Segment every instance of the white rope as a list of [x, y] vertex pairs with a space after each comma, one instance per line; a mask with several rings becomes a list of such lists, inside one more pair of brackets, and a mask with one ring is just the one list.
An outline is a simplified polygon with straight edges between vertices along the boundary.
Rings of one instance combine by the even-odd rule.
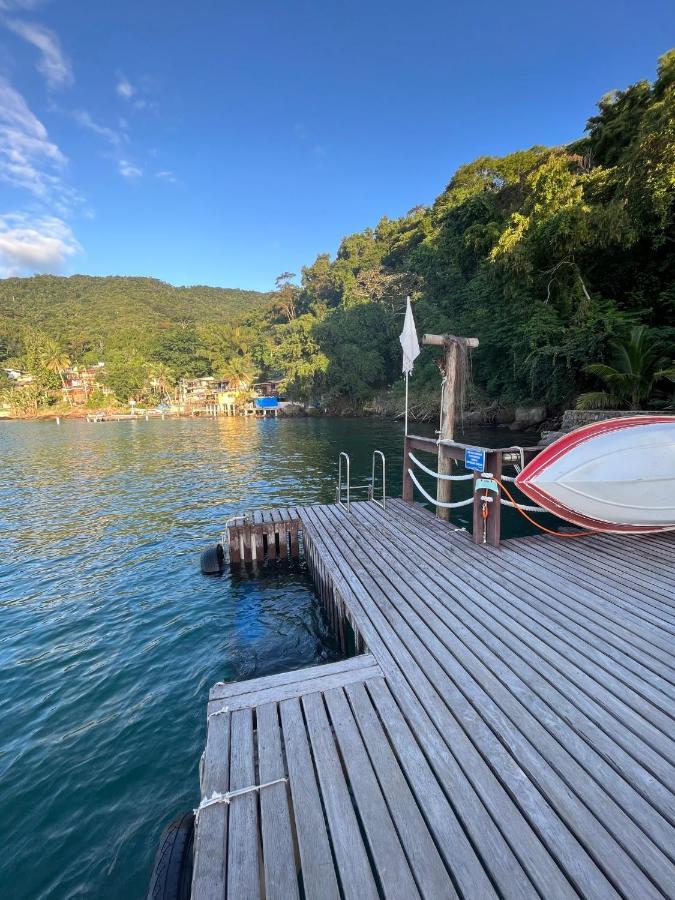
[[473, 480], [473, 474], [461, 475], [453, 476], [439, 473], [427, 467], [423, 464], [410, 452], [409, 452], [408, 456], [420, 469], [437, 479], [451, 481]]
[[502, 505], [513, 508], [518, 508], [528, 512], [539, 512], [543, 513], [548, 511], [540, 506], [527, 505], [519, 503], [517, 505], [505, 499], [501, 499], [500, 501]]
[[504, 475], [502, 473], [501, 478], [502, 481], [514, 482], [516, 481], [516, 477]]
[[414, 484], [426, 499], [438, 507], [447, 508], [455, 508], [469, 505], [474, 503], [473, 496], [467, 500], [451, 503], [447, 503], [438, 501], [426, 492], [426, 490], [422, 487], [411, 469], [409, 467], [408, 472]]
[[198, 808], [194, 810], [196, 816], [199, 816], [200, 811], [213, 805], [220, 803], [224, 803], [229, 805], [233, 798], [263, 789], [277, 784], [286, 783], [289, 778], [283, 777], [258, 785], [254, 785], [232, 791], [221, 793], [214, 791], [210, 798], [205, 797], [202, 799]]

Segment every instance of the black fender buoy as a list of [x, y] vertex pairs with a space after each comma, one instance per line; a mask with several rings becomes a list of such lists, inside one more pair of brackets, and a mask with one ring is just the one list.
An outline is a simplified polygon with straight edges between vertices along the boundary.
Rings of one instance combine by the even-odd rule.
[[155, 860], [147, 900], [189, 900], [191, 893], [191, 886], [193, 867], [194, 830], [195, 820], [194, 812], [190, 811], [180, 815], [167, 825], [162, 834]]
[[225, 554], [222, 544], [219, 543], [209, 547], [201, 553], [200, 563], [201, 573], [210, 575], [220, 574], [224, 571], [225, 563]]

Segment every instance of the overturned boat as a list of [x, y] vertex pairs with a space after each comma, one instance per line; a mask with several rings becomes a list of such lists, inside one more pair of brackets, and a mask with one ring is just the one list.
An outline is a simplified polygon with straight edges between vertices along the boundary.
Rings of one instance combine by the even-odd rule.
[[516, 478], [516, 485], [529, 497], [545, 509], [565, 520], [581, 527], [606, 532], [644, 533], [675, 529], [675, 416], [632, 416], [601, 421], [580, 428], [558, 439], [534, 458]]

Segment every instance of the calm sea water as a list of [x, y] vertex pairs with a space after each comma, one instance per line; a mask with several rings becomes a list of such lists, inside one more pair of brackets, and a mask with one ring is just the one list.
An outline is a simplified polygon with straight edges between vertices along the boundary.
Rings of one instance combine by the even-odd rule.
[[[353, 482], [369, 475], [371, 450], [382, 449], [388, 458], [388, 493], [400, 493], [402, 425], [382, 420], [264, 420], [220, 419], [108, 423], [0, 423], [0, 816], [4, 834], [0, 866], [0, 896], [15, 898], [142, 898], [145, 894], [159, 835], [171, 817], [198, 803], [198, 761], [204, 746], [207, 691], [215, 681], [258, 676], [335, 658], [338, 652], [302, 566], [274, 563], [262, 570], [208, 579], [199, 573], [199, 552], [221, 533], [228, 517], [252, 508], [333, 500], [339, 450], [351, 453]], [[507, 431], [469, 433], [466, 440], [497, 446], [512, 442]]]

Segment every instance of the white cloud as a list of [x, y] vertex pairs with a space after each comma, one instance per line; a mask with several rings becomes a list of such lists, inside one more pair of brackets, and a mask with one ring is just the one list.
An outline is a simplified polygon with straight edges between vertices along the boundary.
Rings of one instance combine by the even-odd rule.
[[93, 132], [117, 148], [122, 142], [122, 138], [119, 133], [114, 130], [95, 121], [87, 111], [83, 110], [74, 110], [73, 115], [76, 122], [81, 126]]
[[7, 277], [37, 273], [60, 272], [69, 258], [79, 252], [81, 248], [68, 225], [59, 218], [47, 216], [34, 217], [19, 213], [0, 215], [0, 277]]
[[47, 134], [45, 127], [30, 110], [21, 94], [13, 88], [7, 80], [0, 77], [0, 121], [10, 126], [17, 127], [36, 138], [41, 139], [46, 138]]
[[133, 85], [123, 73], [119, 72], [115, 75], [117, 79], [115, 87], [116, 92], [123, 100], [127, 102], [129, 109], [135, 112], [144, 112], [148, 114], [158, 115], [159, 109], [157, 102], [148, 96], [153, 90], [153, 83], [152, 79], [148, 77], [141, 78]]
[[174, 173], [168, 170], [161, 170], [157, 172], [155, 178], [171, 183], [176, 183], [177, 179]]
[[41, 54], [37, 67], [47, 80], [49, 87], [54, 88], [65, 87], [73, 84], [73, 77], [72, 68], [69, 60], [62, 51], [59, 40], [56, 34], [40, 24], [15, 19], [5, 22], [8, 28], [38, 49]]
[[[107, 142], [114, 148], [115, 152], [103, 155], [113, 160], [120, 174], [126, 179], [133, 180], [143, 176], [143, 171], [138, 165], [121, 156], [127, 152], [130, 141], [129, 135], [123, 131], [118, 131], [98, 122], [85, 110], [74, 110], [71, 115], [80, 126], [89, 130]], [[120, 126], [126, 126], [127, 122], [121, 121]]]
[[134, 179], [143, 175], [143, 171], [138, 167], [126, 160], [121, 159], [118, 163], [120, 175], [128, 179]]
[[131, 99], [136, 92], [136, 89], [124, 75], [120, 75], [116, 87], [117, 94], [125, 99]]
[[0, 0], [0, 10], [5, 11], [15, 11], [19, 9], [24, 10], [31, 10], [40, 5], [44, 0]]
[[40, 199], [58, 199], [61, 203], [73, 198], [73, 192], [63, 181], [62, 174], [67, 162], [57, 145], [49, 140], [46, 128], [28, 107], [23, 97], [4, 79], [0, 78], [0, 180], [15, 187], [27, 190]]

